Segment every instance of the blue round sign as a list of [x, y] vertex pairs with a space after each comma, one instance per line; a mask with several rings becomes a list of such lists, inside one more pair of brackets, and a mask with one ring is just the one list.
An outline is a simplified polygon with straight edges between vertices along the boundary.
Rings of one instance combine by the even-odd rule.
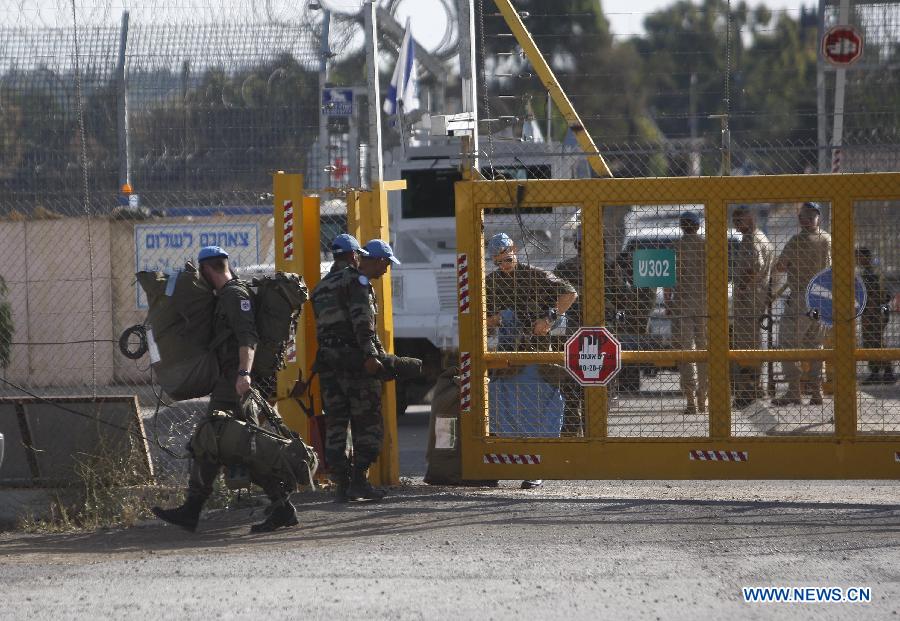
[[[830, 327], [834, 324], [833, 311], [833, 299], [832, 268], [827, 268], [814, 276], [807, 286], [806, 295], [806, 302], [808, 310], [814, 312], [820, 322]], [[862, 314], [867, 302], [867, 293], [864, 283], [860, 277], [856, 275], [855, 282], [855, 317], [858, 318]]]

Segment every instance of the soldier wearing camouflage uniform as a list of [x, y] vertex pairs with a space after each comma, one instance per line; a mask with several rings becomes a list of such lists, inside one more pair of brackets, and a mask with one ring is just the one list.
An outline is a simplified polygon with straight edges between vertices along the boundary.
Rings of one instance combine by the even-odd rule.
[[[755, 214], [746, 207], [740, 206], [732, 213], [733, 226], [743, 235], [736, 252], [734, 268], [733, 319], [733, 349], [757, 350], [762, 348], [760, 318], [767, 313], [770, 274], [774, 258], [774, 248], [765, 234], [756, 227]], [[763, 396], [760, 382], [762, 362], [751, 362], [736, 366], [734, 381], [734, 407], [740, 409], [748, 406]]]
[[[391, 263], [399, 264], [390, 246], [382, 240], [372, 240], [362, 248], [358, 269], [351, 266], [328, 274], [315, 288], [311, 296], [316, 320], [319, 349], [317, 360], [326, 424], [325, 456], [337, 481], [337, 501], [369, 499], [377, 500], [384, 496], [384, 491], [373, 488], [367, 481], [368, 468], [379, 457], [384, 433], [381, 409], [382, 382], [377, 376], [384, 368], [379, 359], [386, 355], [376, 331], [377, 301], [370, 281], [384, 275]], [[348, 425], [352, 432], [353, 462], [351, 467], [346, 451]], [[352, 361], [364, 360], [362, 369]]]
[[[220, 373], [210, 396], [208, 414], [225, 413], [253, 424], [259, 424], [254, 409], [243, 407], [242, 401], [251, 387], [251, 371], [258, 339], [252, 297], [248, 284], [233, 275], [228, 260], [228, 254], [218, 246], [202, 247], [198, 257], [200, 275], [216, 290], [217, 299], [214, 323], [214, 338], [222, 336], [224, 340], [217, 350]], [[181, 506], [172, 510], [154, 506], [152, 511], [161, 519], [192, 531], [196, 530], [203, 505], [212, 494], [214, 482], [221, 468], [220, 463], [196, 455], [192, 458], [186, 502]], [[289, 493], [280, 480], [271, 476], [255, 476], [252, 481], [262, 487], [272, 503], [268, 519], [251, 527], [251, 532], [267, 532], [283, 527], [298, 524], [295, 508], [289, 500]]]
[[[576, 290], [572, 285], [555, 275], [542, 269], [518, 262], [516, 246], [508, 235], [501, 233], [492, 237], [487, 243], [487, 252], [498, 269], [486, 276], [487, 327], [499, 327], [503, 321], [501, 311], [510, 310], [522, 331], [518, 336], [516, 349], [524, 351], [549, 351], [553, 343], [549, 332], [557, 319], [568, 311], [577, 298]], [[543, 381], [552, 386], [559, 388], [565, 399], [560, 387], [574, 380], [557, 364], [539, 367]], [[580, 427], [580, 414], [578, 410], [577, 393], [568, 391], [569, 396], [574, 398], [574, 402], [565, 408], [576, 412], [570, 415], [570, 425], [574, 416]], [[542, 480], [525, 480], [522, 484], [522, 489], [530, 489], [542, 485]]]
[[[860, 320], [862, 347], [876, 349], [884, 347], [885, 343], [884, 333], [889, 321], [889, 315], [883, 310], [889, 306], [891, 297], [885, 286], [883, 275], [878, 270], [870, 249], [866, 247], [857, 247], [855, 253], [858, 267], [867, 292], [867, 302]], [[868, 365], [870, 375], [861, 381], [862, 385], [883, 384], [892, 384], [896, 382], [892, 361], [875, 361], [869, 360]]]
[[[787, 283], [790, 290], [790, 295], [779, 324], [779, 346], [784, 349], [817, 349], [822, 347], [825, 334], [822, 324], [806, 314], [806, 290], [809, 283], [819, 272], [831, 265], [831, 236], [819, 228], [820, 208], [817, 203], [805, 202], [798, 213], [800, 231], [787, 242], [774, 266], [774, 271], [787, 273]], [[808, 374], [804, 378], [800, 362], [788, 361], [782, 363], [788, 384], [787, 392], [771, 401], [774, 406], [801, 405], [802, 388], [801, 381], [806, 380], [811, 391], [810, 405], [819, 405], [823, 404], [822, 383], [823, 360], [810, 361]]]

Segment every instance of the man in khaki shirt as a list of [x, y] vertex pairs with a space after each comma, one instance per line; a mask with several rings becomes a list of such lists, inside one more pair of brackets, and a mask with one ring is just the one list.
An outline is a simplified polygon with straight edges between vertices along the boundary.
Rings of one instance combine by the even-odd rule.
[[[665, 290], [667, 311], [672, 317], [673, 340], [681, 350], [707, 349], [706, 263], [706, 241], [704, 236], [699, 234], [700, 218], [696, 212], [683, 212], [680, 217], [679, 224], [683, 236], [673, 244], [676, 256], [676, 284], [674, 288]], [[708, 391], [708, 380], [707, 363], [679, 363], [680, 386], [686, 402], [685, 414], [694, 414], [705, 411]]]
[[[812, 349], [821, 348], [823, 344], [824, 330], [820, 323], [806, 314], [806, 290], [809, 283], [817, 273], [831, 265], [831, 236], [818, 228], [821, 210], [817, 203], [805, 202], [798, 213], [800, 231], [788, 241], [774, 267], [776, 272], [786, 272], [790, 295], [779, 325], [779, 343], [782, 349]], [[806, 381], [811, 389], [810, 405], [821, 405], [823, 401], [822, 392], [822, 376], [823, 361], [810, 361], [808, 373], [804, 378], [800, 363], [795, 361], [782, 363], [788, 384], [787, 392], [772, 401], [774, 406], [801, 405], [801, 381]]]
[[[743, 235], [734, 257], [733, 321], [733, 349], [761, 349], [760, 319], [767, 311], [770, 275], [774, 258], [774, 248], [765, 234], [756, 227], [756, 217], [754, 212], [744, 206], [740, 206], [733, 212], [732, 221], [735, 229]], [[762, 396], [760, 383], [761, 363], [751, 362], [736, 367], [734, 381], [734, 407], [738, 409], [746, 407]]]

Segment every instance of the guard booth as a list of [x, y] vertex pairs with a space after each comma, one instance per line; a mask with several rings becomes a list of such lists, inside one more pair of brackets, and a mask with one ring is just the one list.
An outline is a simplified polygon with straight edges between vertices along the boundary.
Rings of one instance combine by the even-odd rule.
[[[869, 294], [867, 314], [856, 298], [856, 247], [865, 246], [882, 257], [880, 268], [890, 276], [900, 276], [900, 173], [698, 178], [462, 181], [456, 184], [458, 255], [463, 476], [469, 479], [593, 479], [900, 478], [900, 385], [871, 382], [867, 364], [900, 360], [900, 317], [883, 292]], [[486, 237], [505, 231], [516, 243], [516, 261], [551, 271], [575, 256], [581, 311], [544, 339], [528, 336], [533, 327], [512, 313], [510, 288], [527, 285], [524, 274], [504, 291], [491, 284], [493, 271], [501, 269], [485, 251]], [[619, 365], [639, 371], [639, 389], [616, 380], [581, 387], [564, 367], [580, 354], [565, 347], [579, 325], [605, 328], [622, 343]], [[675, 279], [663, 287], [643, 286], [634, 271], [635, 238], [658, 250], [675, 249]], [[549, 248], [532, 229], [497, 231], [498, 213], [541, 213], [545, 230], [572, 228], [573, 212], [580, 232], [559, 248]], [[731, 218], [738, 205], [744, 206], [768, 241], [755, 273], [744, 273], [749, 260]], [[801, 204], [816, 201], [819, 228], [831, 238], [830, 251], [816, 257], [802, 231]], [[817, 287], [818, 309], [809, 309], [800, 279], [823, 261], [830, 270], [830, 290]], [[760, 274], [769, 293], [762, 314], [740, 305], [742, 283]], [[732, 407], [741, 373], [750, 373], [760, 387], [748, 406]], [[694, 247], [680, 241], [687, 233], [678, 227], [682, 212], [695, 213], [702, 242]], [[880, 346], [861, 348], [863, 327], [871, 336], [873, 316], [882, 324]], [[779, 396], [797, 387], [799, 397], [772, 401], [762, 388], [774, 377]], [[554, 288], [537, 304], [549, 307], [559, 298]], [[757, 346], [739, 346], [742, 329]], [[822, 322], [823, 308], [832, 314], [831, 327]], [[798, 384], [786, 384], [784, 377], [800, 377]]]

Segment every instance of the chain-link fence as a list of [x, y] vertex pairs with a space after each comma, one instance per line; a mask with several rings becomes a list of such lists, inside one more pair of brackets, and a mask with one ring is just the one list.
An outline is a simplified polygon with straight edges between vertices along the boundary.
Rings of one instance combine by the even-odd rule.
[[[148, 355], [127, 355], [140, 349], [139, 331], [118, 343], [126, 328], [145, 322], [148, 301], [133, 277], [138, 270], [176, 270], [195, 257], [200, 246], [215, 244], [227, 249], [235, 266], [252, 273], [257, 265], [274, 263], [271, 172], [323, 168], [316, 143], [320, 130], [319, 77], [321, 13], [285, 2], [235, 3], [160, 1], [149, 3], [1, 3], [0, 40], [0, 214], [0, 275], [5, 283], [0, 319], [4, 396], [136, 395], [160, 481], [178, 481], [186, 474], [185, 443], [205, 404], [202, 400], [172, 403], [151, 377]], [[331, 50], [340, 55], [347, 42], [336, 28]]]
[[[631, 13], [626, 24], [622, 14], [607, 17], [600, 8], [569, 0], [548, 4], [531, 0], [519, 0], [513, 5], [616, 177], [775, 174], [831, 172], [834, 159], [838, 173], [898, 170], [898, 112], [900, 4], [893, 2], [853, 3], [847, 21], [857, 29], [864, 42], [863, 57], [847, 69], [843, 97], [837, 93], [835, 68], [821, 56], [821, 36], [839, 21], [837, 2], [790, 10], [771, 10], [763, 4], [752, 8], [720, 0], [698, 4], [674, 3], [649, 14]], [[517, 143], [520, 153], [528, 153], [536, 142], [558, 145], [557, 158], [578, 160], [578, 176], [591, 176], [571, 131], [500, 13], [489, 0], [478, 0], [476, 13], [480, 78], [481, 156], [490, 162], [499, 143]]]

